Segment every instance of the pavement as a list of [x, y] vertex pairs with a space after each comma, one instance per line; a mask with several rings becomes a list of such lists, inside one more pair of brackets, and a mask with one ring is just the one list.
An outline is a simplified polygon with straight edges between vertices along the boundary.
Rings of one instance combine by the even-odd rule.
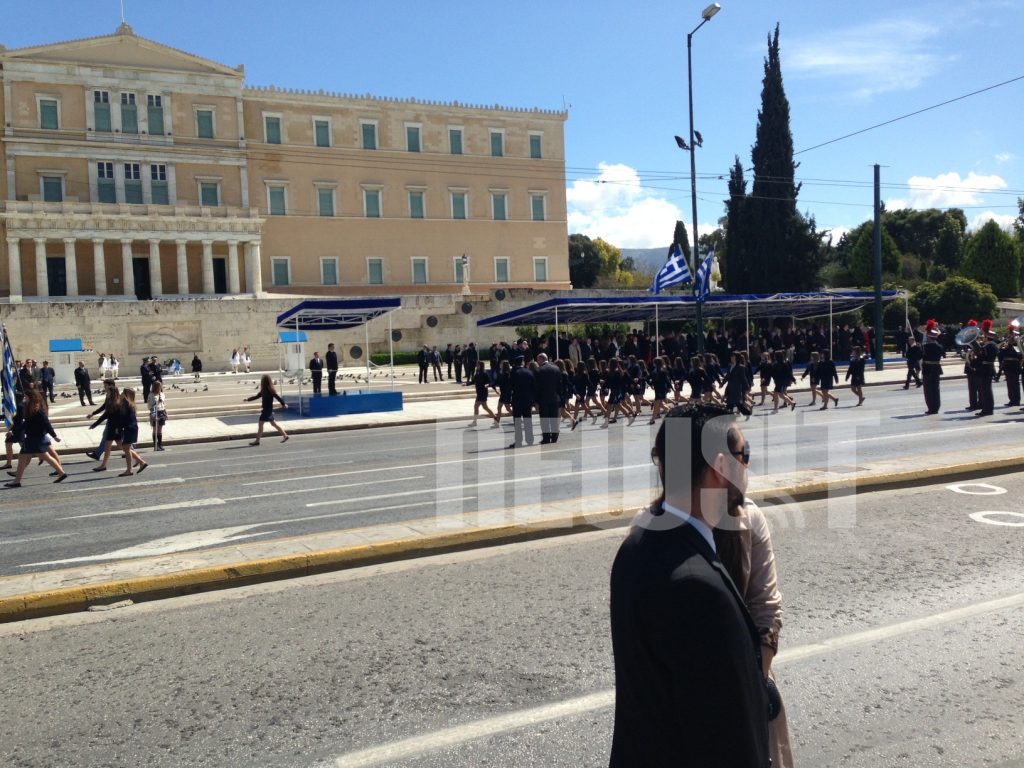
[[[463, 516], [437, 516], [425, 519], [240, 544], [171, 555], [141, 558], [0, 578], [0, 623], [81, 610], [128, 599], [136, 601], [331, 571], [428, 554], [625, 525], [651, 499], [650, 489], [549, 503], [496, 508]], [[802, 470], [753, 478], [750, 496], [757, 501], [835, 498], [866, 490], [922, 483], [948, 477], [971, 477], [1019, 470], [1024, 464], [1024, 446], [1014, 451], [1003, 445], [972, 449], [969, 460], [962, 449], [917, 456], [912, 464], [897, 458], [860, 463], [853, 474], [846, 468]], [[451, 384], [417, 385], [403, 382], [401, 390], [415, 393], [402, 411], [315, 419], [287, 417], [282, 424], [292, 434], [465, 420], [472, 410], [465, 389]], [[176, 419], [169, 444], [253, 438], [254, 425], [251, 414]], [[83, 426], [60, 427], [62, 453], [93, 449], [99, 435]], [[904, 380], [904, 366], [891, 366], [881, 371], [867, 370], [867, 385], [892, 385]]]

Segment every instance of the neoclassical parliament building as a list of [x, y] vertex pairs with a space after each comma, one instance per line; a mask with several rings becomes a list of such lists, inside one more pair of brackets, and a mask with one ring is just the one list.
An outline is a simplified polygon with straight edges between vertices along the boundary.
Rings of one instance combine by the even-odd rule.
[[3, 133], [0, 142], [0, 298], [11, 302], [213, 298], [226, 295], [359, 295], [458, 294], [466, 283], [479, 293], [502, 288], [569, 289], [563, 128], [566, 112], [429, 102], [246, 86], [243, 67], [230, 67], [142, 38], [124, 23], [114, 34], [14, 50], [0, 49]]

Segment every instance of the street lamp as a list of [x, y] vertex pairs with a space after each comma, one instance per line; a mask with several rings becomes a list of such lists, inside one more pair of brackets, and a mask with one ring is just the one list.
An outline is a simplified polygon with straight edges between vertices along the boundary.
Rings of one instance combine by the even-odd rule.
[[464, 253], [461, 258], [462, 272], [463, 283], [462, 290], [462, 295], [470, 295], [471, 292], [469, 284], [468, 269], [468, 256]]
[[[695, 33], [722, 9], [719, 3], [711, 3], [702, 12], [702, 21], [687, 36], [688, 93], [689, 97], [689, 149], [690, 157], [692, 218], [693, 234], [692, 273], [694, 280], [694, 290], [696, 294], [697, 286], [696, 278], [699, 256], [699, 241], [697, 227], [697, 203], [695, 153], [695, 136], [693, 112], [692, 44], [692, 39]], [[696, 314], [698, 349], [699, 355], [704, 353], [704, 339], [702, 302], [698, 300]]]

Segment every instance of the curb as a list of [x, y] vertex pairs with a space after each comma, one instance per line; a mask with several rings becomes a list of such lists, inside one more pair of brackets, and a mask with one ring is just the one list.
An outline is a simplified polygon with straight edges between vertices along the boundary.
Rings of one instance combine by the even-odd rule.
[[[91, 606], [129, 598], [137, 601], [165, 598], [384, 563], [460, 550], [501, 545], [627, 525], [639, 508], [620, 508], [592, 515], [560, 515], [520, 524], [508, 523], [461, 531], [410, 537], [374, 544], [359, 545], [213, 566], [156, 576], [142, 576], [114, 581], [0, 598], [0, 624], [84, 610]], [[748, 495], [753, 501], [780, 500], [786, 503], [817, 500], [838, 493], [845, 495], [864, 490], [876, 491], [929, 484], [939, 478], [953, 479], [1020, 471], [1024, 466], [1024, 455], [977, 462], [945, 465], [923, 469], [883, 473], [834, 481], [820, 481], [758, 490]]]

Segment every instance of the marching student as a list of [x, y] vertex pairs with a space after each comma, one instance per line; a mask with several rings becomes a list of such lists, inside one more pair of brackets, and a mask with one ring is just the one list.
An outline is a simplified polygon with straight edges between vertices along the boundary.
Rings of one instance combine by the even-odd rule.
[[474, 404], [473, 421], [469, 424], [467, 428], [475, 427], [477, 424], [478, 417], [481, 407], [494, 421], [494, 427], [499, 424], [500, 418], [492, 411], [487, 403], [488, 395], [488, 388], [492, 387], [489, 374], [487, 373], [485, 363], [481, 361], [477, 363], [476, 371], [473, 375], [472, 380], [476, 391], [476, 395]]
[[865, 399], [863, 392], [863, 387], [865, 383], [865, 369], [866, 359], [863, 355], [863, 351], [860, 347], [856, 347], [852, 350], [853, 358], [849, 364], [846, 374], [845, 380], [850, 381], [852, 393], [859, 397], [855, 407], [862, 405]]
[[836, 404], [838, 404], [838, 398], [830, 394], [830, 390], [838, 383], [838, 373], [830, 351], [826, 349], [821, 351], [821, 360], [818, 367], [819, 391], [822, 397], [824, 405], [818, 410], [827, 410], [830, 399]]
[[50, 449], [50, 439], [60, 442], [47, 416], [46, 403], [41, 393], [35, 390], [29, 390], [26, 397], [24, 429], [24, 439], [13, 480], [5, 483], [5, 487], [12, 488], [21, 487], [21, 481], [25, 470], [34, 458], [44, 461], [52, 466], [57, 474], [54, 483], [59, 483], [68, 477], [59, 459]]
[[260, 445], [265, 423], [269, 422], [282, 437], [282, 443], [286, 442], [289, 438], [286, 432], [276, 421], [274, 415], [274, 402], [275, 398], [281, 405], [283, 409], [288, 409], [287, 404], [277, 393], [269, 374], [263, 374], [257, 393], [250, 397], [242, 399], [246, 402], [261, 399], [261, 411], [258, 423], [258, 432], [255, 440], [249, 443], [252, 447]]
[[807, 365], [801, 377], [801, 381], [805, 378], [810, 377], [810, 391], [813, 398], [808, 406], [815, 406], [818, 396], [818, 391], [819, 373], [818, 371], [820, 356], [818, 352], [810, 352], [810, 361]]

